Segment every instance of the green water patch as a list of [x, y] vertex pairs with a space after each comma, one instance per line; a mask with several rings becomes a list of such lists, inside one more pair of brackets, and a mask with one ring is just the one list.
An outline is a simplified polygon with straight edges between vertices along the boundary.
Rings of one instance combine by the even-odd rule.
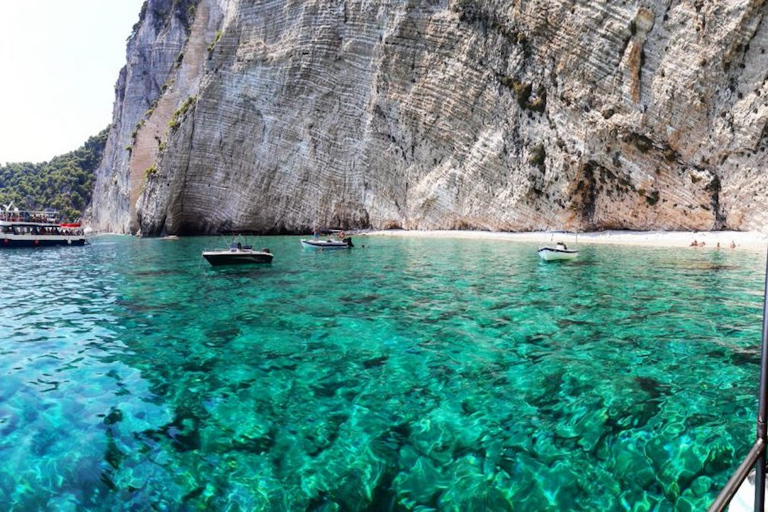
[[666, 510], [706, 508], [750, 446], [754, 429], [763, 284], [763, 257], [752, 253], [584, 246], [578, 260], [554, 264], [539, 261], [534, 245], [496, 241], [360, 238], [353, 250], [319, 252], [300, 248], [299, 237], [273, 237], [255, 245], [268, 245], [276, 257], [270, 266], [214, 270], [200, 256], [201, 249], [217, 245], [214, 239], [159, 240], [105, 236], [89, 247], [0, 252], [0, 262], [15, 278], [0, 282], [0, 370], [4, 376], [0, 390], [0, 501], [15, 509], [104, 510]]

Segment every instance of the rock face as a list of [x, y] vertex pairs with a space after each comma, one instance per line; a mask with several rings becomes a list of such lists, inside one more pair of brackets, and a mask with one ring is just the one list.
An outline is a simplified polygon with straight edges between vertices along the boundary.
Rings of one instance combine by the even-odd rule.
[[765, 0], [704, 1], [520, 0], [335, 1], [149, 0], [128, 46], [128, 63], [118, 82], [113, 129], [97, 182], [91, 220], [94, 229], [151, 234], [191, 234], [233, 230], [295, 232], [323, 226], [425, 229], [541, 230], [546, 229], [766, 229], [768, 225], [768, 176], [764, 172], [768, 142], [768, 31]]

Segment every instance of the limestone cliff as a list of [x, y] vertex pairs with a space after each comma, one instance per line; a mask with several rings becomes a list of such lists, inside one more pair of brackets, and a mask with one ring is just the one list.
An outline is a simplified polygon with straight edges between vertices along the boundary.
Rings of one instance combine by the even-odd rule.
[[657, 0], [616, 2], [612, 0], [496, 0], [348, 1], [150, 0], [128, 46], [128, 63], [118, 82], [113, 129], [95, 193], [91, 222], [96, 229], [126, 232], [192, 234], [234, 229], [290, 233], [324, 226], [424, 229], [465, 228], [499, 230], [586, 229], [764, 229], [768, 227], [768, 175], [764, 173], [768, 140], [768, 26], [762, 22], [768, 10], [764, 0]]

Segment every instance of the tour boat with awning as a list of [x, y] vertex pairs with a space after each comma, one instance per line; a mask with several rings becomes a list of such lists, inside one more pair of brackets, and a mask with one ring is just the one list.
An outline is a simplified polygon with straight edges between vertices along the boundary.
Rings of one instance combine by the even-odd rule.
[[81, 246], [86, 243], [86, 237], [81, 225], [77, 223], [61, 222], [59, 214], [55, 211], [21, 211], [17, 209], [11, 210], [11, 205], [6, 205], [4, 210], [0, 212], [0, 248], [53, 246], [68, 245], [76, 245]]

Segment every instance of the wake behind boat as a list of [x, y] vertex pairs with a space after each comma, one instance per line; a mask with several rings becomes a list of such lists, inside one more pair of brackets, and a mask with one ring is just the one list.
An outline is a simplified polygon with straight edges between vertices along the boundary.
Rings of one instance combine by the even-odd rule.
[[273, 259], [273, 254], [267, 249], [255, 250], [250, 246], [241, 244], [241, 242], [233, 241], [227, 249], [216, 249], [202, 252], [202, 256], [213, 266], [256, 264], [262, 264], [271, 263]]

